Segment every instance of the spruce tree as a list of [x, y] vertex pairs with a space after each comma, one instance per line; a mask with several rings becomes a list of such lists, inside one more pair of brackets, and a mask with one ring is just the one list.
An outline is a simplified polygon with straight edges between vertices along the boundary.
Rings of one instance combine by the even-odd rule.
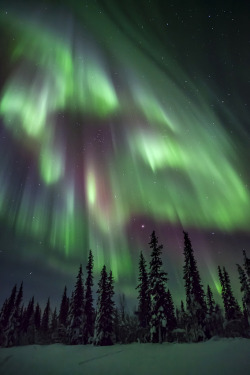
[[69, 300], [67, 296], [67, 287], [65, 286], [63, 294], [61, 301], [60, 309], [59, 314], [59, 323], [65, 327], [66, 327], [67, 323], [68, 314], [69, 310]]
[[11, 325], [12, 329], [9, 333], [8, 344], [8, 346], [17, 345], [19, 344], [19, 339], [21, 328], [21, 321], [22, 317], [21, 310], [21, 304], [23, 296], [23, 283], [21, 283], [19, 290], [16, 297], [14, 310], [11, 321]]
[[142, 252], [140, 253], [139, 264], [139, 283], [136, 288], [137, 289], [139, 290], [138, 301], [139, 299], [138, 310], [138, 314], [139, 324], [142, 329], [145, 329], [145, 336], [146, 334], [146, 330], [149, 326], [150, 318], [150, 304], [149, 285], [148, 274], [146, 268], [146, 262]]
[[1, 319], [0, 328], [2, 332], [1, 336], [0, 334], [1, 340], [1, 344], [6, 347], [10, 347], [19, 343], [18, 340], [20, 331], [21, 321], [21, 307], [20, 307], [23, 295], [23, 285], [22, 283], [17, 294], [17, 289], [16, 284], [12, 290], [11, 295], [8, 300], [4, 303], [3, 308], [1, 314]]
[[58, 320], [59, 327], [58, 328], [58, 335], [59, 340], [63, 343], [67, 343], [67, 331], [69, 319], [69, 299], [67, 296], [67, 287], [65, 286], [61, 302]]
[[93, 255], [91, 250], [90, 250], [88, 258], [88, 263], [86, 267], [87, 271], [87, 277], [85, 286], [86, 290], [85, 299], [85, 315], [84, 336], [84, 343], [87, 344], [87, 343], [92, 341], [93, 340], [94, 332], [94, 327], [95, 313], [93, 305], [93, 297], [92, 293], [93, 279]]
[[221, 286], [221, 294], [223, 302], [225, 312], [228, 308], [227, 307], [227, 301], [225, 297], [225, 291], [226, 291], [225, 287], [225, 283], [224, 276], [223, 274], [220, 266], [218, 266], [218, 273], [219, 279]]
[[68, 317], [67, 321], [66, 338], [66, 342], [69, 343], [71, 342], [71, 337], [72, 333], [71, 326], [73, 315], [74, 296], [74, 291], [72, 291], [71, 296], [69, 299], [69, 304]]
[[27, 309], [24, 310], [23, 316], [22, 329], [24, 333], [27, 333], [29, 326], [30, 328], [32, 318], [34, 311], [34, 297], [32, 297], [28, 304]]
[[236, 319], [240, 319], [242, 315], [241, 314], [240, 308], [234, 296], [232, 291], [231, 284], [228, 272], [226, 270], [224, 266], [223, 268], [223, 272], [222, 272], [220, 267], [218, 267], [219, 278], [220, 280], [222, 291], [222, 296], [225, 312], [225, 317], [227, 321], [236, 320]]
[[28, 308], [24, 310], [23, 315], [21, 330], [22, 331], [21, 338], [21, 343], [24, 344], [33, 344], [35, 340], [35, 335], [34, 316], [34, 297], [32, 297], [29, 302], [27, 307]]
[[241, 319], [242, 316], [240, 308], [237, 301], [234, 296], [231, 288], [231, 284], [228, 272], [226, 271], [225, 267], [223, 267], [224, 277], [226, 293], [226, 296], [228, 304], [227, 318], [228, 320], [235, 319]]
[[151, 299], [150, 326], [150, 330], [151, 342], [163, 342], [166, 331], [166, 317], [165, 313], [166, 307], [166, 293], [167, 273], [162, 270], [162, 261], [161, 257], [163, 246], [158, 244], [158, 239], [156, 236], [155, 231], [152, 231], [151, 238], [149, 244], [152, 250], [151, 255], [150, 267], [149, 280], [149, 291]]
[[94, 344], [102, 346], [105, 345], [113, 345], [113, 326], [114, 316], [112, 296], [113, 296], [113, 283], [112, 272], [108, 277], [105, 264], [101, 272], [101, 277], [98, 284], [98, 288], [97, 292], [98, 296], [97, 305], [97, 310], [95, 323]]
[[245, 273], [243, 268], [238, 264], [237, 265], [239, 274], [239, 278], [241, 285], [241, 291], [243, 294], [242, 300], [243, 304], [244, 314], [248, 326], [250, 326], [250, 286], [248, 282], [246, 273]]
[[77, 344], [82, 344], [83, 342], [83, 337], [84, 315], [84, 290], [82, 276], [82, 265], [80, 265], [74, 292], [73, 297], [71, 309], [70, 324], [70, 343], [74, 345]]
[[109, 337], [110, 343], [111, 344], [113, 344], [115, 339], [114, 334], [114, 329], [115, 309], [115, 304], [113, 300], [114, 294], [114, 281], [112, 273], [112, 271], [110, 270], [107, 281], [107, 308], [106, 313], [109, 318], [107, 321], [106, 336]]
[[34, 320], [36, 331], [39, 332], [41, 325], [41, 309], [38, 302], [37, 304], [36, 304], [36, 305], [34, 317]]
[[194, 257], [192, 245], [189, 237], [187, 232], [183, 231], [184, 235], [184, 268], [183, 266], [184, 274], [185, 285], [186, 295], [186, 301], [187, 313], [188, 313], [190, 322], [189, 327], [189, 339], [192, 341], [198, 341], [204, 338], [204, 332], [205, 328], [204, 325], [206, 314], [206, 307], [205, 296], [195, 258]]
[[50, 299], [48, 298], [46, 306], [43, 313], [41, 324], [41, 333], [42, 343], [44, 344], [48, 344], [50, 341], [50, 317], [51, 313], [50, 308]]
[[13, 312], [14, 312], [17, 289], [17, 287], [15, 284], [12, 290], [11, 295], [6, 301], [2, 309], [1, 316], [1, 328], [3, 335], [2, 341], [2, 345], [5, 346], [7, 345], [7, 337], [10, 326], [10, 321], [12, 317]]
[[47, 333], [49, 331], [50, 317], [50, 312], [51, 314], [50, 307], [50, 299], [48, 298], [46, 306], [43, 313], [41, 324], [41, 329], [43, 333]]
[[37, 303], [35, 309], [34, 315], [34, 319], [35, 335], [35, 343], [40, 343], [40, 338], [41, 320], [41, 309], [38, 302]]
[[58, 319], [57, 312], [56, 308], [55, 308], [51, 318], [50, 329], [51, 342], [57, 342], [58, 340]]

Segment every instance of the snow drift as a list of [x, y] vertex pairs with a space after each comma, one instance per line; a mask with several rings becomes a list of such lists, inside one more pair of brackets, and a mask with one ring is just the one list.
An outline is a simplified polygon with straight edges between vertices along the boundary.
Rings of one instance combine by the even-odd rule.
[[69, 346], [58, 344], [42, 346], [36, 345], [0, 349], [0, 373], [6, 375], [18, 374], [33, 375], [83, 375], [142, 375], [166, 375], [219, 375], [223, 374], [232, 375], [242, 375], [250, 373], [250, 340], [241, 338], [233, 339], [218, 339], [214, 338], [206, 342], [186, 344], [169, 343], [159, 344], [142, 344], [118, 345], [102, 347], [94, 347], [90, 345]]

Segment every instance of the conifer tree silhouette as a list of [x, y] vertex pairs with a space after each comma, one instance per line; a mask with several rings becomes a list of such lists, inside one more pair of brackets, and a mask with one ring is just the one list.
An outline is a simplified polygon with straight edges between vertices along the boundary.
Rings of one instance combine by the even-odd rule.
[[247, 325], [250, 326], [250, 284], [249, 284], [247, 276], [242, 267], [238, 264], [237, 265], [239, 274], [239, 278], [241, 285], [241, 291], [243, 294], [242, 298], [243, 306], [243, 310]]
[[138, 310], [138, 314], [139, 324], [141, 328], [148, 328], [150, 319], [150, 303], [149, 284], [148, 275], [146, 267], [146, 262], [142, 252], [140, 253], [139, 264], [139, 283], [136, 288], [137, 289], [139, 290], [138, 301], [139, 299]]
[[83, 342], [83, 337], [84, 315], [84, 291], [82, 275], [82, 265], [80, 265], [76, 283], [75, 288], [73, 294], [73, 298], [71, 302], [71, 311], [69, 332], [70, 338], [69, 336], [70, 342], [70, 343], [74, 345], [77, 344], [82, 344]]
[[114, 342], [114, 332], [113, 328], [114, 314], [115, 313], [112, 299], [113, 295], [113, 280], [112, 273], [109, 274], [109, 276], [107, 275], [106, 266], [104, 265], [101, 272], [101, 276], [98, 285], [97, 294], [98, 292], [97, 310], [95, 323], [94, 344], [102, 346], [107, 345], [112, 345]]
[[183, 266], [185, 284], [186, 296], [186, 307], [189, 318], [189, 333], [192, 341], [198, 341], [205, 338], [204, 334], [205, 328], [204, 326], [206, 314], [206, 307], [205, 296], [199, 273], [193, 251], [192, 244], [187, 232], [183, 231], [184, 237], [184, 268]]
[[95, 313], [93, 305], [93, 297], [92, 293], [93, 281], [93, 255], [91, 250], [90, 250], [88, 258], [88, 263], [86, 267], [87, 271], [87, 277], [85, 286], [86, 290], [85, 299], [85, 314], [84, 335], [84, 343], [87, 344], [87, 343], [92, 341], [93, 339], [94, 331], [94, 327]]
[[163, 246], [158, 244], [158, 239], [156, 236], [155, 231], [153, 231], [150, 240], [149, 245], [152, 250], [151, 255], [150, 267], [149, 280], [149, 289], [151, 300], [150, 325], [150, 333], [152, 342], [162, 342], [166, 333], [166, 300], [166, 284], [168, 279], [167, 274], [162, 268], [162, 261], [161, 257]]
[[241, 313], [240, 308], [233, 294], [229, 275], [224, 266], [222, 271], [219, 265], [218, 270], [218, 272], [221, 285], [222, 289], [222, 296], [225, 312], [225, 317], [227, 321], [238, 319], [240, 319], [242, 314]]

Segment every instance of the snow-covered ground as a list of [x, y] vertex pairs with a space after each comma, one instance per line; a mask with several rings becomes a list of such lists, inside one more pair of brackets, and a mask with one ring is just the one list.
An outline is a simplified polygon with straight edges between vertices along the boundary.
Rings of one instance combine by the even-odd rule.
[[24, 375], [84, 375], [155, 375], [232, 375], [250, 375], [250, 339], [213, 339], [203, 343], [194, 344], [143, 344], [115, 345], [110, 347], [76, 346], [67, 346], [59, 344], [44, 346], [35, 345], [20, 347], [0, 349], [0, 374], [5, 375], [19, 374]]

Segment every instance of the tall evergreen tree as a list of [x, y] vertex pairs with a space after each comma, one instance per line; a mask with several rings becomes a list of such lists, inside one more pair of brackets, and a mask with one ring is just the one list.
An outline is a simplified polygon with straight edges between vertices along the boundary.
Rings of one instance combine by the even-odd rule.
[[59, 314], [59, 324], [63, 325], [66, 329], [68, 316], [69, 310], [69, 300], [67, 296], [67, 287], [65, 286], [63, 294], [61, 301], [60, 309]]
[[184, 274], [185, 285], [186, 295], [186, 302], [187, 312], [189, 316], [190, 320], [189, 329], [189, 336], [191, 341], [198, 341], [204, 338], [204, 323], [206, 315], [206, 307], [205, 296], [199, 273], [193, 251], [192, 245], [189, 237], [187, 232], [183, 231], [184, 235], [184, 268], [183, 266]]
[[9, 333], [8, 344], [8, 346], [17, 345], [19, 344], [19, 339], [21, 328], [21, 321], [22, 317], [21, 310], [21, 304], [23, 296], [23, 283], [21, 283], [15, 302], [14, 312], [13, 312], [11, 324], [12, 329]]
[[50, 325], [50, 333], [51, 341], [54, 342], [58, 342], [58, 319], [57, 312], [56, 308], [55, 308], [52, 315]]
[[225, 284], [224, 276], [223, 274], [220, 266], [218, 266], [218, 273], [219, 279], [221, 286], [221, 294], [223, 302], [225, 312], [227, 309], [227, 301], [225, 297], [225, 291], [226, 293]]
[[24, 332], [27, 332], [30, 325], [31, 325], [31, 321], [34, 311], [34, 295], [29, 302], [28, 305], [27, 309], [24, 312], [23, 317], [22, 328]]
[[140, 253], [139, 264], [139, 283], [135, 289], [139, 289], [139, 293], [138, 297], [137, 297], [139, 301], [138, 308], [138, 314], [139, 324], [141, 328], [145, 329], [149, 327], [150, 317], [150, 304], [149, 285], [148, 274], [146, 268], [146, 262], [142, 252]]
[[224, 266], [223, 268], [223, 272], [222, 272], [220, 267], [218, 267], [219, 278], [220, 280], [222, 291], [222, 296], [225, 312], [225, 316], [227, 321], [235, 320], [236, 319], [240, 319], [242, 315], [241, 314], [240, 308], [234, 296], [232, 291], [231, 284], [228, 272], [226, 270]]
[[18, 344], [18, 337], [20, 329], [21, 321], [21, 307], [20, 307], [23, 295], [23, 285], [22, 283], [17, 294], [17, 289], [16, 285], [12, 288], [11, 296], [6, 301], [3, 306], [1, 313], [0, 322], [0, 328], [1, 332], [0, 337], [2, 346], [9, 347]]
[[35, 335], [35, 343], [40, 343], [40, 338], [41, 320], [41, 309], [38, 302], [37, 303], [35, 309], [34, 315], [34, 319]]
[[65, 286], [61, 302], [58, 319], [58, 337], [59, 341], [63, 343], [67, 343], [67, 332], [69, 320], [69, 299], [67, 296], [67, 287]]
[[88, 263], [86, 267], [87, 271], [87, 277], [85, 286], [86, 290], [85, 299], [85, 314], [84, 335], [84, 343], [87, 344], [87, 343], [92, 341], [93, 340], [94, 332], [94, 327], [95, 313], [93, 305], [93, 297], [92, 293], [93, 281], [93, 255], [91, 250], [90, 250], [88, 258]]
[[246, 273], [245, 273], [243, 268], [238, 264], [237, 265], [239, 274], [239, 278], [241, 285], [241, 290], [243, 294], [242, 300], [243, 304], [244, 314], [249, 327], [250, 325], [250, 286], [248, 282]]
[[114, 281], [113, 277], [112, 270], [110, 270], [107, 281], [107, 312], [106, 312], [109, 318], [107, 321], [107, 323], [106, 336], [110, 338], [111, 344], [113, 344], [115, 339], [114, 334], [114, 329], [115, 309], [115, 304], [113, 300], [114, 294]]
[[41, 333], [42, 343], [44, 344], [48, 344], [50, 341], [50, 317], [51, 313], [50, 306], [50, 299], [48, 298], [46, 306], [43, 313], [41, 324]]
[[84, 291], [82, 275], [82, 265], [80, 265], [74, 292], [73, 297], [71, 309], [70, 324], [70, 343], [74, 345], [77, 344], [82, 344], [83, 342], [83, 338], [84, 316]]
[[236, 299], [233, 294], [231, 287], [231, 284], [228, 272], [226, 271], [225, 267], [223, 267], [224, 277], [226, 293], [226, 296], [228, 304], [227, 318], [228, 320], [235, 319], [241, 319], [242, 316], [240, 308], [238, 303]]
[[38, 302], [37, 302], [35, 310], [34, 321], [35, 327], [37, 331], [39, 331], [41, 326], [41, 309]]
[[106, 345], [113, 345], [113, 329], [112, 329], [114, 317], [113, 304], [112, 300], [113, 292], [113, 283], [112, 272], [108, 277], [105, 264], [101, 272], [101, 277], [98, 284], [98, 288], [97, 292], [98, 296], [97, 305], [97, 311], [95, 323], [94, 344], [103, 346]]
[[167, 273], [162, 270], [162, 261], [161, 257], [163, 246], [158, 244], [158, 239], [156, 236], [155, 231], [152, 231], [151, 238], [149, 244], [152, 250], [151, 255], [150, 267], [149, 282], [149, 291], [151, 299], [150, 329], [151, 342], [163, 342], [166, 331], [166, 318], [165, 314], [166, 306], [166, 293]]
[[74, 296], [74, 291], [72, 291], [71, 296], [69, 299], [68, 320], [67, 318], [67, 322], [66, 337], [66, 342], [64, 343], [69, 343], [71, 342], [71, 338], [72, 332], [71, 326], [73, 315]]
[[2, 345], [6, 346], [5, 339], [6, 341], [6, 337], [5, 337], [9, 329], [10, 322], [13, 312], [14, 312], [15, 304], [17, 290], [17, 286], [15, 284], [10, 295], [10, 296], [5, 302], [2, 309], [1, 314], [1, 320], [0, 325], [1, 323], [1, 328], [3, 335], [3, 339]]
[[27, 309], [24, 310], [23, 315], [21, 331], [22, 331], [21, 343], [24, 344], [33, 344], [35, 339], [35, 335], [34, 316], [34, 297], [32, 297], [28, 304]]

